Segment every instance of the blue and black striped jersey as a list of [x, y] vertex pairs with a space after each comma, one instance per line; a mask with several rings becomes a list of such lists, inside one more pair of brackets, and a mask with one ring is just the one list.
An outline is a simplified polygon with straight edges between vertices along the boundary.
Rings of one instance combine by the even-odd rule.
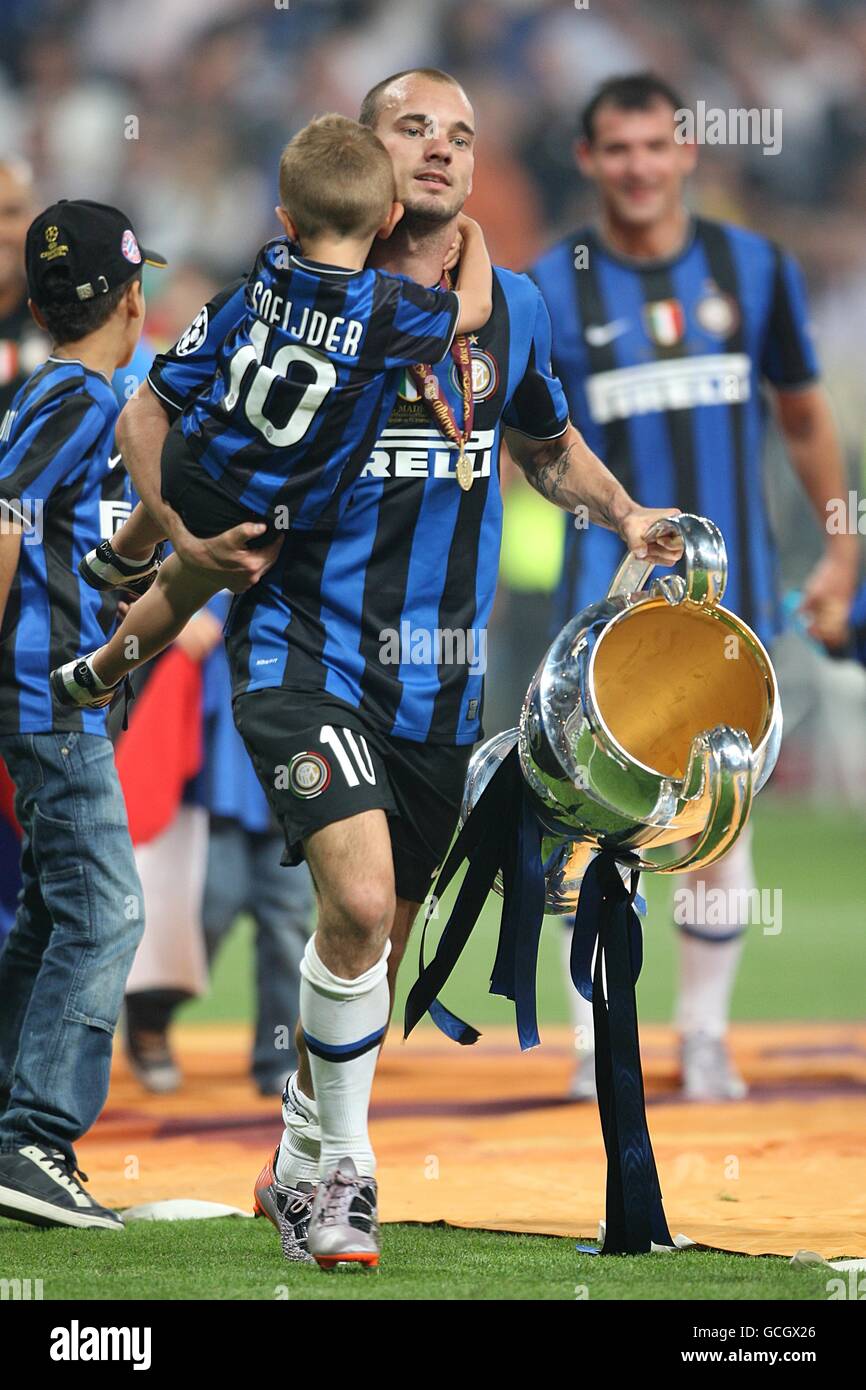
[[[352, 271], [315, 263], [300, 256], [286, 239], [275, 239], [263, 248], [243, 289], [244, 317], [231, 325], [215, 354], [213, 379], [183, 410], [181, 426], [190, 453], [230, 497], [257, 514], [277, 519], [282, 528], [310, 529], [335, 495], [350, 486], [365, 463], [396, 398], [400, 368], [415, 362], [438, 362], [448, 353], [459, 314], [459, 299], [453, 291], [426, 289], [404, 277], [367, 269]], [[176, 357], [193, 355], [201, 341], [201, 323], [197, 319], [173, 350]]]
[[[326, 523], [308, 531], [290, 528], [276, 564], [254, 588], [235, 600], [230, 618], [228, 642], [235, 694], [276, 686], [302, 690], [325, 690], [363, 712], [382, 731], [418, 742], [469, 744], [479, 737], [487, 625], [496, 585], [502, 514], [498, 469], [501, 424], [539, 439], [559, 436], [569, 423], [563, 391], [550, 369], [550, 322], [540, 294], [527, 277], [495, 269], [492, 316], [471, 340], [475, 424], [466, 452], [473, 465], [474, 485], [464, 493], [455, 479], [456, 450], [440, 431], [408, 371], [401, 373], [396, 400], [355, 481], [331, 506]], [[235, 285], [222, 293], [197, 316], [194, 353], [173, 351], [157, 361], [148, 380], [162, 398], [179, 409], [210, 379], [219, 345], [245, 312], [243, 289]], [[456, 366], [448, 359], [433, 367], [441, 396], [461, 422], [462, 400]]]
[[[636, 500], [647, 506], [673, 505], [711, 517], [722, 529], [728, 551], [729, 579], [724, 602], [745, 618], [766, 641], [782, 627], [776, 556], [763, 484], [764, 382], [785, 391], [812, 383], [819, 372], [807, 322], [807, 307], [801, 274], [792, 259], [764, 237], [731, 225], [697, 218], [682, 252], [666, 261], [636, 261], [616, 255], [588, 226], [557, 243], [531, 270], [550, 310], [553, 329], [553, 364], [564, 385], [572, 418], [588, 442]], [[624, 550], [613, 532], [569, 526], [556, 611], [557, 625], [603, 594]]]
[[18, 390], [0, 428], [0, 524], [24, 523], [20, 557], [0, 628], [0, 731], [32, 733], [73, 730], [105, 734], [105, 711], [68, 709], [53, 703], [48, 679], [51, 668], [102, 645], [114, 621], [117, 600], [97, 592], [79, 577], [76, 566], [85, 553], [111, 534], [130, 512], [128, 479], [118, 457], [111, 458], [118, 407], [112, 387], [101, 375], [72, 360], [50, 357]]

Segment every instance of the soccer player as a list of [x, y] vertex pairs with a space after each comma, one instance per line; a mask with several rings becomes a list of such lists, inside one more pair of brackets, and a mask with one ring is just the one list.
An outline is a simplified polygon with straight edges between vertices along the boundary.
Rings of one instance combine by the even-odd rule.
[[[554, 368], [563, 382], [572, 416], [622, 484], [648, 501], [675, 497], [684, 510], [708, 516], [720, 526], [727, 546], [729, 575], [725, 601], [768, 642], [781, 630], [776, 558], [762, 478], [766, 391], [772, 401], [789, 456], [823, 528], [828, 499], [845, 495], [843, 460], [826, 393], [819, 382], [801, 274], [789, 255], [759, 234], [690, 214], [682, 198], [685, 180], [695, 165], [695, 146], [677, 142], [674, 116], [683, 104], [668, 84], [649, 74], [608, 80], [596, 93], [583, 113], [577, 160], [582, 173], [595, 182], [600, 200], [599, 220], [562, 239], [531, 268], [552, 319]], [[737, 1099], [747, 1092], [726, 1047], [730, 1000], [746, 924], [733, 918], [714, 926], [687, 910], [681, 932], [678, 1020], [685, 1096], [695, 1100]], [[568, 529], [558, 600], [558, 623], [602, 597], [624, 550], [617, 536], [597, 529], [582, 534]], [[823, 558], [806, 585], [804, 608], [818, 637], [835, 600], [849, 600], [856, 577], [856, 537], [828, 535]], [[739, 893], [755, 883], [747, 835], [722, 862], [700, 872], [707, 887]], [[571, 1092], [577, 1097], [594, 1095], [594, 1060], [589, 1046], [576, 1068]], [[572, 990], [575, 1029], [592, 1041], [592, 1009]], [[685, 902], [696, 903], [697, 874], [681, 879]]]
[[[284, 1136], [256, 1183], [256, 1206], [281, 1229], [284, 1252], [293, 1259], [378, 1261], [375, 1160], [366, 1126], [370, 1091], [391, 1008], [391, 989], [410, 929], [456, 826], [471, 747], [481, 734], [484, 634], [495, 588], [501, 525], [498, 456], [503, 426], [511, 453], [543, 495], [563, 507], [585, 503], [594, 522], [611, 528], [637, 553], [670, 562], [670, 542], [646, 540], [647, 527], [671, 511], [641, 509], [571, 427], [561, 387], [550, 371], [549, 319], [538, 291], [526, 277], [495, 269], [492, 314], [479, 333], [458, 340], [446, 361], [405, 369], [394, 408], [329, 530], [290, 530], [273, 567], [233, 603], [227, 636], [237, 722], [285, 835], [288, 861], [308, 860], [317, 892], [317, 927], [304, 955], [300, 1000], [299, 1069], [288, 1080], [283, 1100]], [[472, 178], [475, 136], [472, 107], [459, 84], [445, 73], [427, 69], [400, 73], [375, 86], [363, 103], [361, 121], [376, 131], [391, 156], [404, 215], [390, 239], [373, 243], [371, 264], [437, 287]], [[211, 376], [218, 345], [245, 314], [243, 285], [229, 287], [202, 310], [190, 332], [155, 363], [148, 382], [120, 419], [124, 454], [141, 495], [155, 492], [161, 445], [172, 419]]]
[[[264, 543], [289, 522], [294, 529], [313, 530], [351, 488], [396, 400], [400, 368], [419, 360], [438, 361], [448, 353], [454, 334], [481, 328], [491, 313], [492, 270], [480, 230], [469, 218], [461, 218], [462, 254], [457, 291], [423, 288], [403, 278], [363, 267], [375, 237], [388, 237], [401, 216], [390, 158], [372, 130], [333, 114], [311, 122], [288, 145], [281, 158], [279, 219], [286, 234], [263, 247], [247, 285], [245, 319], [232, 327], [219, 351], [213, 383], [186, 409], [167, 440], [162, 461], [162, 493], [196, 536], [211, 536], [246, 521], [267, 521]], [[108, 703], [125, 675], [169, 645], [193, 614], [223, 586], [222, 577], [187, 566], [176, 554], [161, 567], [147, 596], [132, 607], [111, 641], [98, 651], [51, 674], [55, 693], [60, 702], [90, 706]], [[147, 579], [157, 567], [162, 528], [140, 505], [113, 542], [106, 542], [83, 562], [83, 576], [101, 590]]]
[[126, 480], [112, 453], [118, 407], [110, 383], [113, 370], [130, 361], [143, 324], [142, 263], [164, 265], [162, 258], [141, 249], [126, 215], [101, 203], [60, 201], [38, 216], [27, 231], [26, 266], [34, 317], [53, 339], [52, 353], [18, 390], [0, 428], [0, 749], [16, 788], [16, 814], [23, 830], [21, 892], [14, 926], [0, 956], [0, 1214], [31, 1223], [122, 1230], [121, 1218], [92, 1199], [78, 1178], [74, 1144], [92, 1125], [106, 1100], [113, 1036], [128, 972], [142, 931], [141, 891], [104, 715], [94, 711], [68, 711], [53, 704], [47, 678], [50, 667], [69, 646], [87, 649], [106, 635], [115, 607], [77, 579], [76, 563], [129, 507]]

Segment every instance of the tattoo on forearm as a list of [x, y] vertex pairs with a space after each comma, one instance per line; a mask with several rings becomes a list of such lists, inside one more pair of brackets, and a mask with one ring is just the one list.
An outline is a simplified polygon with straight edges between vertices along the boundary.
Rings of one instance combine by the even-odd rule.
[[560, 506], [567, 507], [571, 504], [567, 489], [564, 484], [574, 462], [573, 453], [574, 447], [573, 443], [564, 447], [561, 441], [555, 439], [552, 443], [536, 453], [524, 471], [529, 482], [541, 495]]
[[523, 470], [530, 484], [543, 496], [556, 505], [570, 511], [582, 508], [593, 522], [617, 529], [613, 505], [614, 499], [613, 491], [609, 496], [588, 498], [575, 487], [579, 450], [579, 444], [575, 441], [566, 444], [561, 440], [555, 440], [536, 452], [528, 462], [523, 465]]

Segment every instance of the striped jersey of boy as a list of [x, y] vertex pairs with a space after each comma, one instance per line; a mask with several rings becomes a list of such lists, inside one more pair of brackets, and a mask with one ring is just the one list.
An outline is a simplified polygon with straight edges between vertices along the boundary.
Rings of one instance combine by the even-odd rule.
[[[637, 497], [675, 497], [683, 510], [713, 517], [725, 537], [730, 565], [725, 601], [768, 642], [781, 629], [776, 560], [762, 477], [766, 409], [762, 383], [787, 391], [815, 383], [819, 371], [809, 329], [802, 275], [793, 259], [765, 237], [736, 226], [697, 217], [681, 250], [665, 261], [632, 260], [613, 251], [590, 225], [559, 241], [530, 271], [542, 291], [553, 321], [554, 367], [563, 384], [574, 424], [627, 490]], [[556, 616], [558, 625], [600, 595], [623, 552], [614, 534], [594, 527], [578, 533], [569, 527]]]
[[[184, 378], [182, 363], [196, 355], [214, 369], [210, 382], [184, 408], [180, 423], [188, 451], [227, 495], [252, 512], [276, 521], [281, 529], [307, 529], [318, 523], [329, 502], [349, 488], [363, 467], [396, 398], [400, 368], [415, 362], [438, 362], [448, 353], [458, 320], [459, 298], [453, 291], [425, 289], [405, 277], [371, 269], [348, 270], [307, 260], [286, 237], [265, 244], [233, 307], [236, 315], [223, 340], [215, 345], [208, 309], [202, 311], [169, 355], [178, 366], [178, 385]], [[172, 406], [183, 402], [168, 372], [150, 382]], [[207, 339], [208, 355], [200, 354]]]
[[20, 387], [0, 428], [0, 526], [22, 525], [23, 535], [19, 561], [0, 629], [0, 724], [5, 732], [78, 731], [104, 733], [105, 710], [63, 708], [52, 701], [47, 673], [70, 653], [103, 643], [114, 623], [116, 599], [98, 593], [79, 577], [76, 566], [82, 552], [109, 536], [130, 510], [129, 484], [124, 468], [111, 455], [118, 408], [112, 387], [104, 377], [74, 360], [51, 357]]
[[[473, 487], [464, 492], [455, 479], [457, 450], [444, 435], [410, 369], [402, 373], [393, 409], [371, 444], [353, 484], [334, 499], [324, 524], [309, 530], [290, 528], [273, 569], [232, 607], [228, 637], [236, 695], [272, 687], [324, 691], [389, 735], [424, 743], [468, 745], [480, 737], [485, 633], [496, 585], [502, 512], [497, 473], [502, 423], [535, 438], [554, 438], [567, 428], [568, 414], [562, 389], [550, 369], [550, 324], [539, 292], [525, 276], [495, 268], [491, 319], [470, 340], [473, 386], [473, 423], [466, 451], [474, 473]], [[241, 283], [223, 290], [195, 319], [193, 352], [185, 349], [187, 336], [154, 363], [147, 381], [159, 397], [179, 410], [211, 375], [220, 345], [244, 317], [248, 292]], [[449, 355], [432, 368], [439, 394], [461, 425], [464, 407], [458, 366]], [[435, 644], [421, 652], [419, 633]]]

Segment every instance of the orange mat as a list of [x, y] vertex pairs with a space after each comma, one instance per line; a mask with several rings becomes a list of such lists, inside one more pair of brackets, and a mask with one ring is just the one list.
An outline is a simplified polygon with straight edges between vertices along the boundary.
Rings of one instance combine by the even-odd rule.
[[[788, 1255], [803, 1247], [831, 1256], [866, 1256], [866, 1029], [853, 1024], [739, 1025], [734, 1034], [735, 1054], [752, 1089], [748, 1102], [730, 1105], [685, 1105], [677, 1095], [675, 1039], [670, 1029], [648, 1025], [641, 1030], [649, 1122], [671, 1232], [731, 1250]], [[445, 1222], [470, 1227], [594, 1238], [604, 1210], [605, 1161], [596, 1107], [562, 1100], [572, 1061], [568, 1029], [547, 1027], [542, 1048], [521, 1055], [510, 1030], [490, 1029], [474, 1048], [459, 1048], [431, 1029], [421, 1030], [405, 1045], [393, 1033], [380, 1062], [374, 1098], [372, 1132], [379, 1160], [382, 1215], [386, 1221]], [[167, 1197], [195, 1197], [250, 1208], [252, 1180], [280, 1132], [279, 1102], [258, 1098], [246, 1075], [250, 1032], [240, 1025], [179, 1028], [177, 1042], [185, 1077], [184, 1089], [172, 1097], [148, 1097], [117, 1058], [108, 1107], [80, 1149], [80, 1160], [100, 1201], [122, 1207]]]

